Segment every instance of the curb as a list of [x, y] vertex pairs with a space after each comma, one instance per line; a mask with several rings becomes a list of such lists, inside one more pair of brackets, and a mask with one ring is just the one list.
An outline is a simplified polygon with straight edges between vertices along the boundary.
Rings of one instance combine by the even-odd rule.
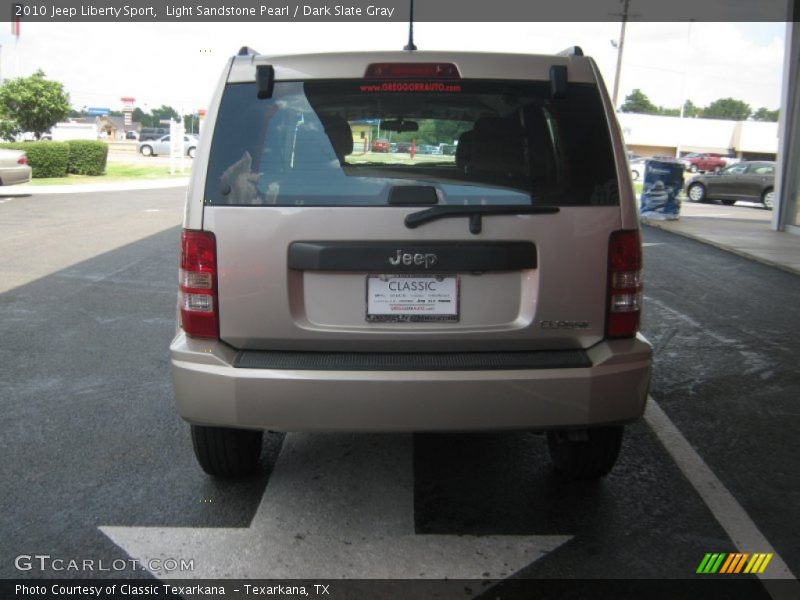
[[800, 270], [778, 262], [751, 254], [738, 249], [700, 236], [696, 234], [678, 230], [674, 230], [663, 226], [660, 222], [655, 222], [647, 220], [641, 220], [642, 225], [657, 229], [715, 247], [719, 249], [762, 264], [779, 269], [794, 275], [800, 275]]
[[129, 191], [172, 188], [188, 186], [189, 176], [176, 178], [145, 180], [131, 180], [114, 182], [43, 186], [31, 186], [27, 184], [12, 186], [5, 188], [0, 188], [0, 195], [5, 197], [37, 195], [106, 192]]

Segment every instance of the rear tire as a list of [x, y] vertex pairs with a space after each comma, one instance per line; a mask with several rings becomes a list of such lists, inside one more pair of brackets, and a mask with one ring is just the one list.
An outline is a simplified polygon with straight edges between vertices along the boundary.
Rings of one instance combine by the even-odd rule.
[[563, 475], [571, 479], [586, 481], [595, 480], [603, 477], [609, 473], [616, 462], [619, 455], [624, 430], [623, 426], [591, 428], [585, 431], [585, 439], [570, 439], [573, 432], [565, 431], [552, 431], [547, 433], [548, 446], [552, 462], [556, 470]]
[[190, 147], [187, 153], [188, 157], [193, 158], [195, 157], [196, 152], [196, 148], [194, 147]]
[[192, 441], [195, 455], [198, 462], [206, 473], [213, 476], [227, 478], [244, 476], [253, 472], [257, 468], [262, 448], [263, 431], [192, 425], [191, 430]]

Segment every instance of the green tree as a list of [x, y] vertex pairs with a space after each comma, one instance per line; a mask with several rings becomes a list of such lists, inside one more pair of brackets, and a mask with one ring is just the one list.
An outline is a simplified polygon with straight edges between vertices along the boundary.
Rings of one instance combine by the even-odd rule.
[[132, 121], [141, 123], [142, 127], [153, 127], [152, 117], [146, 113], [140, 108], [136, 106], [132, 113]]
[[135, 107], [132, 113], [132, 121], [141, 123], [142, 127], [163, 127], [160, 121], [169, 119], [180, 120], [180, 116], [176, 110], [170, 106], [166, 105], [150, 110], [150, 113], [145, 113], [140, 107]]
[[703, 110], [703, 115], [705, 118], [724, 119], [743, 121], [749, 117], [752, 111], [750, 106], [743, 101], [730, 98], [723, 98], [714, 101]]
[[625, 102], [620, 106], [620, 111], [630, 113], [654, 114], [658, 114], [659, 110], [639, 88], [633, 90], [630, 94], [625, 97]]
[[17, 135], [22, 132], [22, 131], [16, 121], [4, 119], [0, 118], [0, 139], [2, 139], [10, 142], [15, 140]]
[[[416, 144], [423, 144], [438, 145], [442, 143], [453, 144], [454, 141], [458, 139], [460, 134], [472, 128], [473, 124], [468, 122], [458, 121], [423, 119], [417, 120], [419, 127], [418, 131], [397, 133], [393, 132], [391, 137], [391, 141], [402, 142], [408, 142], [415, 140]], [[381, 137], [389, 137], [382, 130]]]
[[684, 117], [692, 118], [702, 116], [702, 109], [694, 104], [691, 100], [687, 99], [684, 104]]
[[183, 120], [185, 131], [193, 134], [197, 132], [198, 124], [198, 116], [195, 114], [187, 114], [182, 116]]
[[6, 120], [14, 122], [21, 131], [32, 131], [38, 139], [44, 132], [67, 116], [71, 110], [68, 94], [64, 91], [63, 84], [53, 81], [47, 80], [43, 71], [39, 70], [29, 77], [23, 77], [7, 80], [0, 88], [0, 113]]
[[762, 107], [755, 111], [752, 116], [754, 120], [759, 121], [777, 122], [779, 118], [779, 110], [770, 110], [766, 107]]
[[180, 115], [172, 106], [162, 105], [162, 106], [151, 110], [151, 115], [154, 127], [159, 126], [161, 120], [180, 120]]

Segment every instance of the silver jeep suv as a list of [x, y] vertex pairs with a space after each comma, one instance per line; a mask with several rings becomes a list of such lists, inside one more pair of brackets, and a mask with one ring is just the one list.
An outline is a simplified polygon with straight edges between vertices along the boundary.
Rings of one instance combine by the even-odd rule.
[[[191, 425], [195, 453], [204, 471], [217, 476], [242, 475], [257, 467], [264, 431], [461, 431], [516, 429], [546, 431], [555, 468], [571, 477], [594, 478], [607, 474], [618, 457], [624, 424], [642, 416], [651, 372], [651, 345], [637, 332], [642, 298], [641, 243], [626, 154], [614, 112], [595, 63], [576, 48], [556, 56], [434, 52], [364, 53], [266, 57], [244, 47], [227, 65], [211, 104], [192, 174], [182, 232], [178, 332], [170, 347], [177, 410]], [[418, 148], [454, 146], [455, 152], [432, 154]], [[372, 140], [389, 140], [389, 151], [373, 152]]]

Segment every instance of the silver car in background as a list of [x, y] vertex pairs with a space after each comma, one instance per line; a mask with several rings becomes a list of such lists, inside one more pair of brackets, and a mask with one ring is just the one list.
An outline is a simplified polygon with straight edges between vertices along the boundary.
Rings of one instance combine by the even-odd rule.
[[32, 170], [27, 161], [27, 156], [24, 151], [9, 149], [0, 149], [0, 185], [11, 185], [27, 183], [31, 180]]
[[[211, 104], [188, 192], [181, 242], [178, 330], [170, 349], [177, 411], [190, 423], [195, 454], [204, 471], [219, 477], [252, 472], [259, 460], [264, 431], [438, 431], [527, 430], [546, 432], [551, 458], [559, 473], [589, 480], [607, 475], [617, 459], [625, 424], [642, 417], [650, 380], [652, 347], [638, 332], [642, 298], [642, 258], [638, 217], [620, 129], [595, 63], [576, 48], [557, 56], [440, 52], [388, 52], [267, 57], [245, 48], [229, 62]], [[454, 154], [365, 153], [363, 140], [378, 134], [385, 135], [432, 145], [441, 139], [458, 140]]]
[[[156, 140], [151, 140], [138, 143], [138, 152], [145, 156], [169, 155], [171, 146], [171, 135], [166, 135]], [[195, 156], [198, 143], [198, 138], [192, 135], [184, 135], [183, 151], [184, 155], [192, 158]]]

